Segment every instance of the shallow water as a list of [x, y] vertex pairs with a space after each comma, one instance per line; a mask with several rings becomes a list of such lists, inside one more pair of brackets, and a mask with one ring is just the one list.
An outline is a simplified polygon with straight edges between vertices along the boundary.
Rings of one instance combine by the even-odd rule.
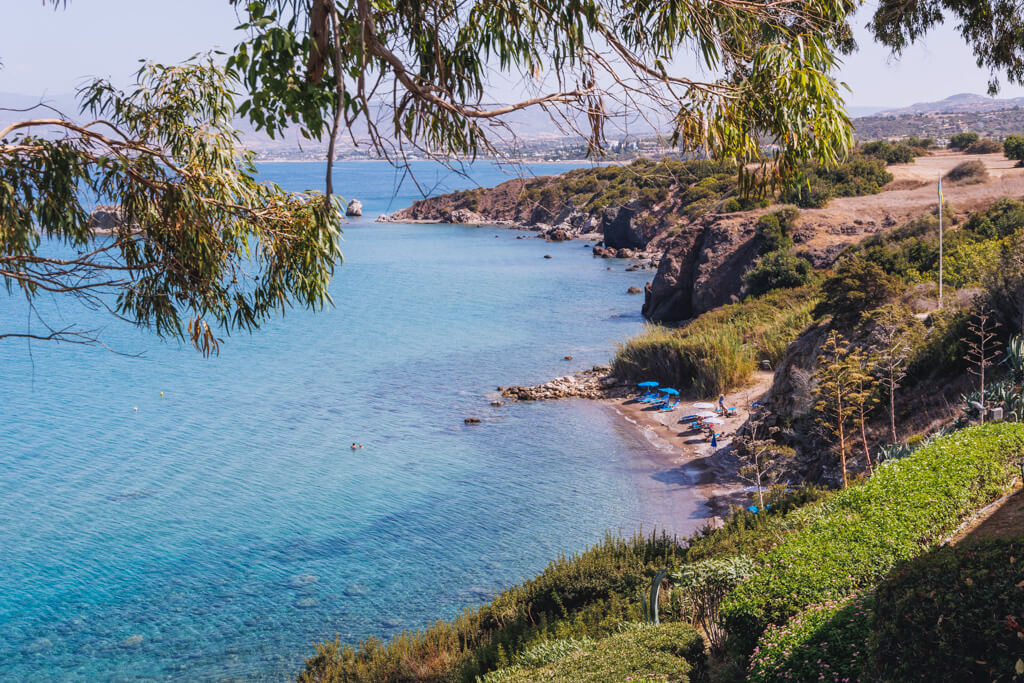
[[[105, 326], [105, 339], [118, 350], [145, 355], [134, 359], [94, 348], [0, 342], [0, 680], [281, 679], [294, 676], [315, 642], [338, 635], [348, 641], [415, 628], [487, 600], [494, 590], [534, 574], [561, 551], [575, 552], [601, 539], [606, 530], [693, 529], [703, 512], [685, 481], [649, 443], [602, 405], [579, 401], [489, 406], [495, 385], [539, 381], [608, 360], [615, 344], [641, 329], [640, 299], [625, 292], [650, 274], [624, 272], [625, 262], [594, 259], [580, 242], [552, 244], [504, 229], [372, 223], [376, 214], [406, 206], [416, 191], [409, 183], [398, 187], [391, 167], [371, 162], [339, 165], [335, 183], [343, 195], [361, 198], [367, 215], [345, 227], [345, 258], [330, 288], [337, 307], [318, 314], [295, 310], [252, 336], [230, 336], [218, 358], [202, 359], [197, 353], [64, 303], [43, 305], [48, 315]], [[477, 165], [471, 181], [419, 164], [419, 180], [439, 191], [501, 182], [500, 170]], [[263, 164], [264, 175], [293, 190], [320, 185], [320, 164]], [[16, 299], [6, 299], [0, 311], [0, 329], [25, 329], [27, 311]], [[464, 425], [470, 414], [484, 419], [482, 425]], [[554, 164], [537, 172], [560, 172], [568, 167]]]

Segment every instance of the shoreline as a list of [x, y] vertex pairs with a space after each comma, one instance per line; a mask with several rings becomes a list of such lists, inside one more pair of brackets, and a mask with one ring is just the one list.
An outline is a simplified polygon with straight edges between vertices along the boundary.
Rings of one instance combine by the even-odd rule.
[[745, 490], [748, 484], [737, 476], [738, 461], [733, 452], [733, 436], [750, 416], [750, 404], [764, 395], [771, 384], [772, 373], [756, 372], [749, 385], [724, 395], [726, 406], [738, 409], [735, 417], [727, 418], [719, 428], [727, 433], [715, 449], [697, 432], [689, 432], [686, 425], [679, 423], [679, 418], [694, 411], [690, 406], [701, 399], [689, 398], [672, 412], [650, 411], [647, 404], [635, 403], [629, 398], [604, 398], [598, 400], [617, 414], [622, 421], [641, 434], [669, 456], [670, 463], [682, 477], [689, 479], [708, 512], [705, 522], [714, 525], [719, 525], [732, 506], [749, 504], [750, 494]]

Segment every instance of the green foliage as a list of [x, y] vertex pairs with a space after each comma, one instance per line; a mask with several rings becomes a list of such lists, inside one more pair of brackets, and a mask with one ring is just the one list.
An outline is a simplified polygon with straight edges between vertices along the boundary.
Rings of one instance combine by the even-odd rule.
[[980, 137], [978, 133], [972, 132], [963, 132], [950, 136], [949, 144], [949, 148], [962, 150], [979, 141]]
[[695, 561], [707, 558], [716, 558], [744, 554], [752, 555], [765, 552], [774, 547], [789, 533], [806, 525], [815, 515], [814, 504], [829, 496], [830, 490], [813, 485], [806, 485], [787, 490], [781, 487], [770, 488], [766, 494], [767, 509], [754, 514], [746, 508], [733, 508], [730, 514], [719, 527], [703, 527], [689, 541], [687, 561]]
[[819, 208], [824, 206], [834, 197], [858, 196], [878, 193], [881, 187], [892, 180], [892, 175], [885, 170], [885, 162], [876, 158], [859, 155], [855, 155], [836, 167], [829, 169], [819, 167], [805, 166], [802, 171], [779, 195], [779, 201], [793, 204], [803, 208]]
[[792, 206], [783, 206], [772, 212], [759, 217], [756, 228], [758, 237], [763, 242], [762, 253], [766, 253], [784, 249], [788, 250], [792, 245], [791, 233], [799, 216], [799, 210]]
[[946, 173], [945, 178], [952, 182], [977, 183], [985, 182], [989, 176], [987, 169], [984, 162], [975, 159], [959, 163]]
[[1022, 537], [1010, 540], [967, 541], [953, 548], [941, 548], [901, 567], [878, 587], [876, 613], [871, 627], [874, 631], [873, 656], [883, 680], [971, 680], [1002, 681], [1019, 680], [1021, 672], [1017, 667], [1024, 653], [1024, 533]]
[[1024, 568], [1024, 537], [1006, 540], [963, 541], [959, 546], [939, 548], [901, 565], [884, 577], [872, 593], [807, 609], [782, 626], [768, 628], [752, 656], [749, 681], [800, 680], [856, 680], [905, 681], [909, 680], [996, 681], [1019, 680], [1024, 663]]
[[682, 388], [691, 387], [701, 395], [714, 395], [731, 389], [747, 381], [762, 358], [777, 362], [782, 356], [786, 347], [810, 322], [810, 312], [817, 302], [817, 291], [812, 285], [803, 288], [774, 293], [707, 312], [686, 326], [678, 329], [649, 325], [644, 333], [621, 345], [612, 364], [612, 374], [625, 380], [655, 379], [666, 385]]
[[746, 285], [748, 295], [756, 297], [774, 290], [801, 287], [809, 283], [812, 279], [813, 271], [810, 263], [805, 259], [792, 253], [788, 250], [778, 250], [770, 252], [759, 258], [751, 268], [744, 274], [743, 279]]
[[973, 213], [964, 224], [965, 229], [981, 238], [1000, 238], [1009, 236], [1024, 226], [1024, 201], [1007, 198], [997, 199], [986, 211]]
[[532, 683], [536, 681], [549, 681], [553, 683], [605, 683], [609, 681], [656, 680], [683, 682], [690, 680], [690, 674], [693, 669], [703, 670], [706, 655], [704, 642], [695, 629], [685, 624], [647, 625], [635, 624], [623, 628], [621, 632], [596, 642], [574, 642], [568, 645], [544, 651], [540, 657], [529, 657], [518, 661], [512, 666], [483, 676], [482, 683]]
[[[783, 172], [801, 159], [816, 158], [831, 164], [850, 146], [850, 131], [834, 74], [837, 48], [850, 46], [845, 27], [849, 4], [825, 0], [796, 7], [783, 18], [768, 8], [678, 8], [666, 15], [660, 5], [617, 2], [542, 0], [525, 5], [503, 2], [464, 5], [450, 0], [435, 3], [428, 13], [420, 3], [296, 3], [289, 0], [255, 0], [242, 6], [244, 37], [227, 62], [243, 79], [249, 96], [242, 108], [257, 128], [276, 136], [293, 123], [306, 138], [322, 139], [339, 120], [344, 126], [365, 128], [376, 151], [400, 157], [402, 149], [427, 150], [442, 157], [474, 157], [494, 150], [511, 121], [506, 115], [530, 106], [587, 108], [588, 151], [598, 157], [605, 142], [603, 97], [623, 95], [617, 83], [664, 111], [675, 123], [673, 142], [688, 154], [703, 151], [717, 158], [750, 161], [765, 160], [764, 142], [772, 143]], [[715, 72], [714, 82], [664, 90], [661, 78], [636, 78], [650, 68], [660, 73], [678, 54], [694, 48], [699, 68]], [[545, 95], [497, 109], [485, 108], [494, 69], [527, 78], [527, 90], [540, 89]], [[612, 37], [619, 60], [593, 60], [592, 44]], [[375, 93], [390, 91], [388, 114], [383, 117]], [[548, 92], [550, 83], [567, 84], [564, 91]]]
[[722, 607], [723, 623], [738, 652], [748, 654], [769, 624], [780, 625], [810, 605], [840, 598], [870, 586], [900, 563], [915, 557], [956, 528], [963, 517], [998, 496], [1012, 480], [1010, 466], [1024, 449], [1024, 425], [1002, 423], [969, 428], [932, 442], [911, 455], [883, 466], [865, 483], [834, 494], [815, 508], [816, 518], [804, 528], [787, 536], [776, 548], [761, 557], [757, 573], [726, 598]]
[[1005, 137], [1003, 141], [1003, 147], [1004, 153], [1008, 159], [1020, 161], [1024, 161], [1024, 135], [1016, 134], [1012, 134]]
[[882, 160], [887, 164], [910, 163], [922, 150], [916, 148], [905, 142], [891, 143], [886, 140], [878, 140], [863, 144], [859, 150], [861, 154]]
[[963, 150], [967, 154], [990, 154], [1003, 152], [1003, 145], [999, 141], [985, 138], [971, 144]]
[[604, 542], [572, 557], [560, 557], [535, 578], [501, 592], [492, 602], [477, 609], [468, 609], [456, 619], [438, 623], [420, 632], [399, 634], [385, 645], [372, 638], [355, 647], [333, 642], [318, 645], [315, 656], [307, 661], [302, 681], [469, 681], [513, 660], [523, 651], [547, 641], [571, 638], [599, 638], [614, 632], [621, 623], [641, 620], [640, 599], [657, 570], [670, 565], [685, 552], [675, 539], [654, 535], [648, 538], [636, 537], [626, 540], [606, 536]]
[[896, 281], [874, 262], [864, 258], [848, 258], [841, 261], [830, 276], [823, 281], [821, 287], [823, 298], [814, 311], [816, 316], [831, 315], [837, 321], [842, 323], [858, 321], [863, 314], [880, 306], [894, 296], [897, 290]]
[[701, 626], [708, 635], [713, 651], [720, 651], [726, 636], [719, 623], [719, 608], [726, 594], [734, 589], [753, 573], [754, 563], [751, 558], [742, 556], [732, 556], [723, 558], [714, 558], [684, 563], [672, 576], [674, 588], [683, 594], [684, 604], [689, 606], [692, 619]]
[[808, 607], [781, 626], [769, 626], [753, 653], [747, 680], [751, 683], [767, 683], [781, 680], [841, 682], [845, 681], [876, 680], [870, 673], [870, 649], [873, 603], [873, 597], [869, 594]]
[[[187, 338], [205, 354], [216, 353], [224, 333], [253, 330], [295, 304], [315, 309], [329, 305], [328, 283], [340, 255], [340, 203], [316, 194], [291, 194], [257, 179], [252, 154], [241, 149], [231, 91], [238, 85], [207, 56], [172, 68], [148, 63], [137, 72], [134, 89], [124, 93], [106, 81], [95, 81], [78, 92], [83, 108], [95, 122], [81, 127], [57, 119], [11, 124], [0, 138], [0, 233], [0, 278], [7, 290], [30, 299], [55, 293], [110, 312], [161, 336]], [[118, 222], [109, 237], [93, 238], [87, 207], [93, 202], [117, 205]], [[42, 237], [73, 248], [79, 256], [66, 260], [51, 258]], [[50, 337], [75, 342], [98, 341], [73, 326]], [[38, 138], [30, 130], [45, 130]]]

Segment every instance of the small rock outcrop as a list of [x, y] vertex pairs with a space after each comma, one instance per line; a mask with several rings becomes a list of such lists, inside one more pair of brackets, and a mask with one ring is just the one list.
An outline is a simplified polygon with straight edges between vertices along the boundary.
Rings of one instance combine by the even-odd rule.
[[598, 399], [623, 396], [628, 391], [627, 387], [621, 386], [617, 379], [609, 375], [610, 368], [606, 366], [595, 366], [594, 368], [571, 375], [556, 378], [540, 385], [500, 387], [503, 396], [521, 401], [550, 400], [568, 398]]
[[354, 199], [349, 202], [346, 211], [346, 216], [353, 217], [361, 217], [363, 214], [363, 206], [359, 199]]
[[94, 235], [113, 235], [121, 232], [126, 224], [123, 210], [120, 205], [98, 205], [91, 213], [87, 225]]

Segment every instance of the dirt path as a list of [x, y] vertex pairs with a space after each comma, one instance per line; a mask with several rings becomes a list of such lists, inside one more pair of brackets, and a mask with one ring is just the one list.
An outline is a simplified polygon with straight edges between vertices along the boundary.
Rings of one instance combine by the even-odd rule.
[[886, 168], [895, 178], [879, 194], [833, 199], [826, 208], [801, 210], [801, 225], [816, 225], [815, 235], [805, 244], [813, 248], [861, 241], [869, 231], [876, 231], [885, 226], [899, 225], [933, 210], [937, 204], [937, 179], [962, 162], [978, 160], [985, 164], [990, 179], [983, 183], [962, 185], [943, 181], [944, 198], [958, 214], [985, 208], [999, 197], [1024, 198], [1024, 168], [1016, 168], [1016, 162], [1007, 159], [1002, 154], [970, 155], [941, 150], [907, 164], [892, 165]]
[[688, 424], [679, 423], [680, 417], [697, 412], [691, 404], [703, 401], [717, 404], [717, 397], [701, 399], [691, 398], [684, 400], [676, 410], [669, 412], [651, 410], [649, 404], [637, 403], [630, 399], [605, 399], [617, 412], [643, 432], [650, 440], [671, 453], [675, 464], [696, 479], [701, 495], [706, 499], [716, 521], [728, 512], [730, 505], [747, 505], [751, 495], [744, 490], [746, 483], [737, 477], [737, 460], [732, 451], [732, 435], [749, 418], [751, 403], [764, 395], [771, 385], [773, 375], [769, 372], [756, 372], [750, 385], [726, 395], [725, 406], [738, 409], [736, 416], [727, 419], [716, 428], [728, 435], [719, 441], [714, 449], [701, 433], [689, 431]]

